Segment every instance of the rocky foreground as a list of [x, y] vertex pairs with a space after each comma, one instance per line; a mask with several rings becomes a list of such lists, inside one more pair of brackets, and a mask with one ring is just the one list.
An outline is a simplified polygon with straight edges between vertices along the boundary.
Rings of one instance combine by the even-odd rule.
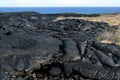
[[19, 13], [0, 13], [0, 80], [120, 80], [120, 46], [117, 45], [113, 43], [109, 44], [102, 43], [96, 40], [97, 36], [105, 31], [115, 31], [117, 28], [114, 26], [109, 26], [107, 23], [103, 22], [97, 22], [87, 21], [80, 19], [72, 19], [56, 20], [58, 17], [63, 16], [71, 16], [75, 17], [88, 16], [90, 17], [95, 16], [100, 16], [98, 15], [89, 15], [61, 14], [41, 14], [34, 12], [23, 12]]

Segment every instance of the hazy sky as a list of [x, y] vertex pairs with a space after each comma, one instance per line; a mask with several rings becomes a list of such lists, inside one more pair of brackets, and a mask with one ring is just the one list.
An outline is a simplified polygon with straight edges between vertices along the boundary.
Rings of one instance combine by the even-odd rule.
[[79, 7], [83, 6], [81, 7], [86, 6], [120, 6], [120, 0], [0, 0], [0, 7], [69, 7], [67, 6], [71, 7], [69, 6], [74, 7]]

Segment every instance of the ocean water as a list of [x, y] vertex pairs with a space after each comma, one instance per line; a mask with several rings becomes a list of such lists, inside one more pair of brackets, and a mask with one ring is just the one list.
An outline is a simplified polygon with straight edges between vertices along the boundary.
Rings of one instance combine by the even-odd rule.
[[70, 12], [74, 13], [87, 14], [92, 14], [107, 13], [119, 13], [120, 11], [120, 7], [1, 7], [0, 10], [0, 12], [18, 12], [29, 11], [33, 11], [45, 14], [49, 14], [62, 13], [66, 13]]

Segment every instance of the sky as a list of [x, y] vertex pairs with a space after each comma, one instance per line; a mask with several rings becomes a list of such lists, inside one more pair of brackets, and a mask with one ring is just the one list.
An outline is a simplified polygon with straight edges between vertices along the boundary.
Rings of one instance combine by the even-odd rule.
[[116, 7], [120, 7], [120, 0], [0, 0], [0, 7], [114, 7], [112, 6]]

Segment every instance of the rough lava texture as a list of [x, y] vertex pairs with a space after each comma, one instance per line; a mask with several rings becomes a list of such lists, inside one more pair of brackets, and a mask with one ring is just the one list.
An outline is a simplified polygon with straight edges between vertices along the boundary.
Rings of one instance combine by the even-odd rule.
[[[79, 19], [70, 19], [54, 21], [54, 19], [62, 15], [58, 14], [41, 14], [34, 12], [20, 12], [18, 13], [0, 13], [0, 80], [120, 80], [120, 46], [113, 44], [109, 44], [101, 43], [95, 40], [95, 37], [99, 34], [106, 30], [109, 31], [114, 31], [116, 28], [108, 25], [107, 23], [103, 23], [97, 22], [87, 21]], [[73, 16], [71, 15], [73, 14], [69, 15], [67, 16]], [[81, 16], [83, 15], [79, 15], [77, 16]], [[63, 13], [62, 16], [64, 16]]]

